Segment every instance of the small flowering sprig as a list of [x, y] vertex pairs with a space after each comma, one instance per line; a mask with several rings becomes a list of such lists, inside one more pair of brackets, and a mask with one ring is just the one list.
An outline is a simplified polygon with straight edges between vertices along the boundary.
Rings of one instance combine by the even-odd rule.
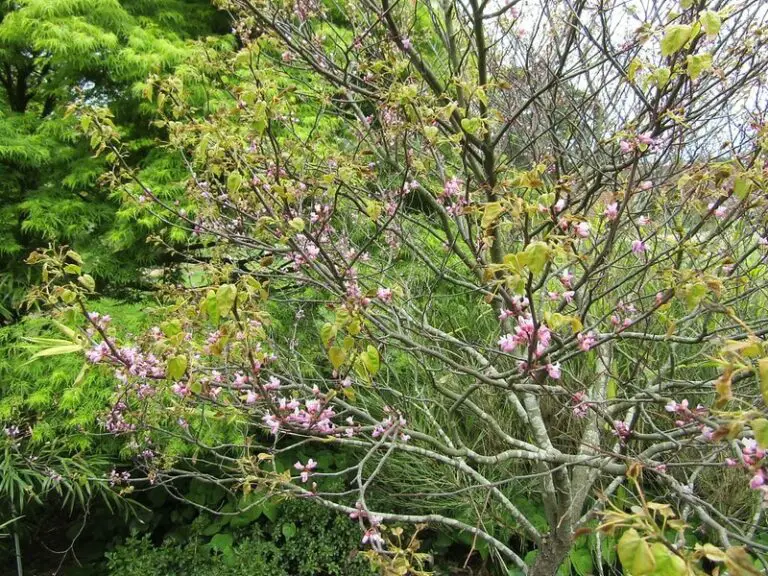
[[302, 483], [306, 483], [309, 479], [311, 472], [317, 468], [317, 463], [313, 458], [309, 458], [306, 463], [307, 464], [302, 464], [301, 461], [297, 461], [294, 465], [295, 469], [300, 471], [300, 477]]

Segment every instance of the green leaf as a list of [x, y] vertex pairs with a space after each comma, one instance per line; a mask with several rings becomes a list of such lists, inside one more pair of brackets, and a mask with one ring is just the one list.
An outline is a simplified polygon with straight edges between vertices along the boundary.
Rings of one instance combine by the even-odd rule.
[[579, 546], [572, 549], [569, 555], [572, 566], [579, 576], [587, 576], [593, 574], [594, 570], [594, 566], [590, 550], [584, 546]]
[[734, 194], [740, 199], [745, 199], [748, 195], [752, 187], [752, 183], [750, 179], [746, 177], [742, 176], [735, 179], [734, 186]]
[[215, 550], [220, 552], [224, 552], [227, 550], [231, 550], [234, 540], [233, 534], [223, 533], [219, 533], [212, 537], [210, 544], [211, 548]]
[[377, 350], [374, 346], [368, 345], [365, 352], [362, 356], [362, 360], [364, 365], [368, 372], [370, 376], [375, 376], [379, 370], [380, 366], [380, 361], [379, 354]]
[[228, 175], [227, 181], [227, 190], [231, 193], [238, 191], [241, 186], [242, 182], [242, 176], [237, 172], [233, 172]]
[[504, 211], [504, 209], [500, 202], [493, 202], [485, 205], [481, 222], [482, 229], [486, 229], [492, 226], [498, 218]]
[[630, 63], [627, 69], [627, 77], [630, 83], [634, 83], [635, 81], [637, 72], [642, 68], [642, 62], [638, 58], [634, 58]]
[[52, 347], [41, 350], [32, 355], [29, 361], [27, 364], [41, 357], [45, 357], [61, 355], [74, 353], [82, 351], [82, 346], [78, 344], [68, 343], [66, 344]]
[[756, 440], [759, 446], [764, 449], [768, 449], [768, 419], [763, 418], [759, 418], [752, 421], [752, 429]]
[[166, 378], [173, 380], [178, 380], [185, 374], [188, 362], [186, 356], [182, 355], [178, 355], [169, 359], [167, 363]]
[[660, 67], [652, 72], [651, 78], [656, 86], [660, 88], [664, 87], [669, 80], [671, 75], [671, 70], [667, 67]]
[[337, 327], [330, 323], [325, 323], [320, 330], [320, 334], [321, 340], [324, 346], [327, 347], [331, 344], [330, 343], [335, 337], [337, 333]]
[[481, 125], [481, 119], [477, 118], [463, 118], [461, 121], [461, 126], [464, 131], [472, 135], [476, 135], [480, 129]]
[[661, 42], [661, 51], [663, 56], [669, 56], [679, 51], [688, 41], [692, 34], [693, 28], [689, 25], [676, 24], [668, 27], [664, 36]]
[[687, 71], [689, 76], [692, 80], [696, 80], [700, 76], [702, 72], [709, 70], [712, 66], [712, 55], [708, 53], [703, 54], [691, 55], [687, 55]]
[[759, 385], [761, 394], [763, 399], [766, 404], [768, 404], [768, 357], [759, 360], [758, 363]]
[[83, 286], [90, 291], [95, 291], [95, 282], [92, 276], [86, 274], [83, 275], [78, 277], [78, 282]]
[[710, 10], [705, 10], [700, 15], [699, 21], [706, 34], [709, 36], [716, 36], [720, 30], [722, 22], [720, 16], [717, 12]]
[[656, 565], [653, 571], [653, 576], [686, 576], [689, 572], [685, 561], [667, 548], [663, 543], [656, 542], [651, 545], [651, 550]]
[[297, 528], [293, 521], [282, 525], [281, 530], [282, 534], [286, 540], [291, 539], [297, 532]]
[[289, 227], [297, 232], [302, 232], [305, 227], [304, 219], [297, 217], [289, 220]]
[[645, 539], [641, 538], [636, 530], [633, 528], [628, 530], [623, 534], [618, 543], [618, 553], [620, 561], [626, 572], [630, 573], [634, 576], [642, 576], [653, 573], [656, 563], [655, 559], [650, 547]]
[[541, 273], [550, 255], [550, 247], [544, 242], [533, 242], [527, 246], [524, 252], [527, 267], [535, 274]]
[[216, 301], [218, 310], [222, 317], [226, 317], [231, 311], [237, 296], [237, 289], [235, 285], [229, 284], [223, 284], [218, 289], [216, 293]]
[[333, 346], [329, 349], [328, 354], [329, 358], [334, 368], [337, 369], [343, 364], [346, 358], [346, 351], [342, 348], [337, 346]]

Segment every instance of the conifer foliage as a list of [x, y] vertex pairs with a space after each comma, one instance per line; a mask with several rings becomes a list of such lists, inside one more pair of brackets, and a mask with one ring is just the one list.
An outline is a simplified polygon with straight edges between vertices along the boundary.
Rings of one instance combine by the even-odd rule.
[[178, 168], [163, 151], [153, 150], [150, 138], [155, 132], [140, 105], [141, 82], [150, 74], [172, 70], [190, 56], [192, 40], [226, 30], [226, 18], [202, 0], [0, 0], [0, 216], [0, 319], [11, 320], [30, 277], [23, 260], [31, 250], [49, 242], [68, 243], [91, 255], [89, 266], [94, 278], [119, 285], [136, 284], [139, 267], [159, 260], [164, 251], [145, 242], [147, 234], [156, 229], [157, 222], [147, 219], [137, 223], [119, 213], [119, 199], [98, 185], [105, 168], [104, 160], [92, 158], [88, 143], [79, 134], [67, 109], [75, 100], [110, 107], [133, 164], [145, 170], [162, 195], [173, 195]]

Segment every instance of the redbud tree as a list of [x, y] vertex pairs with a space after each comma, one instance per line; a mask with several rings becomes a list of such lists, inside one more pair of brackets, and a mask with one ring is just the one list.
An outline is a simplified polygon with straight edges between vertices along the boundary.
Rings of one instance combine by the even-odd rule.
[[[108, 431], [125, 437], [141, 465], [110, 479], [117, 486], [145, 480], [165, 486], [195, 474], [236, 494], [291, 494], [344, 512], [361, 525], [362, 543], [407, 567], [410, 560], [393, 551], [393, 526], [415, 524], [468, 535], [514, 573], [551, 576], [565, 561], [581, 572], [603, 570], [604, 555], [613, 554], [631, 574], [699, 574], [705, 560], [732, 574], [756, 574], [767, 553], [765, 505], [768, 501], [768, 356], [767, 231], [768, 126], [765, 122], [766, 11], [760, 2], [542, 0], [501, 4], [478, 0], [219, 1], [237, 21], [235, 53], [210, 50], [205, 59], [172, 77], [150, 79], [144, 87], [173, 148], [190, 168], [184, 201], [169, 203], [139, 179], [107, 113], [78, 108], [94, 147], [114, 164], [106, 182], [130, 204], [188, 235], [187, 283], [158, 285], [155, 329], [122, 342], [113, 336], [108, 319], [88, 312], [92, 283], [66, 249], [36, 253], [32, 259], [46, 268], [46, 282], [34, 293], [64, 313], [76, 311], [88, 319], [78, 341], [90, 361], [115, 372], [115, 402], [103, 422]], [[331, 448], [351, 456], [348, 467], [330, 468], [316, 454]], [[596, 544], [586, 557], [572, 554], [576, 541], [588, 534]], [[467, 503], [472, 513], [458, 512], [455, 501]], [[175, 442], [194, 451], [163, 449]]]

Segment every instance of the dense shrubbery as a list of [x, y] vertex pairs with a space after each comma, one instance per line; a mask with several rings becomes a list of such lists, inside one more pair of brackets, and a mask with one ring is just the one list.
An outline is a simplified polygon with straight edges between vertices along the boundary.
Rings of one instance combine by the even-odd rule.
[[182, 534], [167, 536], [159, 547], [153, 544], [150, 536], [134, 536], [107, 554], [109, 573], [115, 576], [364, 576], [372, 574], [368, 560], [357, 554], [359, 531], [345, 516], [320, 508], [307, 501], [294, 501], [281, 504], [278, 513], [260, 523], [229, 516], [229, 522], [217, 521], [206, 515], [194, 520]]

